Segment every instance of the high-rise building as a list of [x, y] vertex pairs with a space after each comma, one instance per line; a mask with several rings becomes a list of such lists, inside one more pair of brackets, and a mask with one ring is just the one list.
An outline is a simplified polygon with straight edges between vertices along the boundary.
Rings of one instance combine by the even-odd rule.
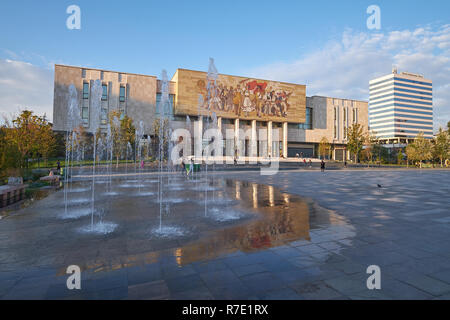
[[404, 72], [398, 74], [395, 68], [391, 74], [374, 79], [369, 82], [370, 89], [369, 110], [369, 126], [370, 130], [378, 139], [387, 143], [406, 143], [414, 138], [422, 131], [424, 136], [431, 139], [433, 135], [433, 117], [432, 94], [432, 81], [427, 79], [420, 75]]

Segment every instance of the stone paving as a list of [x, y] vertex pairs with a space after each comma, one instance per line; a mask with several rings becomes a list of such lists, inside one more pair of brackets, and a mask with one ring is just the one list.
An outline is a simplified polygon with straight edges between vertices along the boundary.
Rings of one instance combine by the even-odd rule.
[[[156, 244], [148, 239], [134, 237], [126, 232], [142, 223], [135, 215], [129, 217], [136, 223], [104, 237], [72, 238], [70, 245], [80, 244], [74, 252], [61, 250], [60, 241], [70, 249], [68, 228], [77, 223], [57, 220], [23, 213], [0, 220], [0, 299], [450, 299], [450, 171], [441, 170], [345, 170], [320, 172], [315, 170], [280, 172], [273, 176], [262, 176], [257, 172], [219, 172], [217, 176], [276, 187], [280, 191], [275, 200], [281, 203], [284, 194], [306, 197], [305, 201], [310, 209], [307, 236], [285, 239], [252, 251], [232, 232], [215, 229], [211, 231], [206, 243], [196, 242], [191, 246], [180, 240], [166, 241]], [[91, 265], [82, 274], [82, 290], [67, 290], [64, 267], [80, 259]], [[373, 264], [381, 267], [381, 290], [368, 290], [366, 268]], [[183, 256], [176, 253], [181, 249], [201, 258], [179, 263]], [[35, 205], [42, 210], [48, 203], [43, 199]], [[284, 224], [280, 223], [275, 231], [268, 229], [278, 235]], [[238, 230], [240, 226], [232, 226], [227, 229]], [[127, 211], [125, 202], [119, 209]], [[264, 196], [261, 203], [268, 199]]]

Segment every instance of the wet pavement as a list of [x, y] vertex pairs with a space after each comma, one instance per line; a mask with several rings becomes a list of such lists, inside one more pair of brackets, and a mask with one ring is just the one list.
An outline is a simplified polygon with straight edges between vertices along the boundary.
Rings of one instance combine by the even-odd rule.
[[[142, 178], [112, 179], [112, 186], [99, 179], [96, 186], [94, 225], [114, 227], [97, 229], [111, 232], [106, 234], [90, 232], [90, 184], [86, 181], [75, 182], [68, 193], [68, 206], [65, 210], [62, 190], [0, 219], [0, 299], [446, 299], [450, 298], [450, 189], [448, 171], [361, 170], [357, 171], [299, 171], [281, 172], [273, 176], [262, 176], [257, 172], [222, 172], [210, 175], [208, 181], [186, 181], [178, 175], [164, 181], [162, 207], [158, 201], [158, 176], [149, 174]], [[366, 267], [374, 264], [381, 267], [381, 290], [368, 290]], [[81, 267], [81, 290], [68, 290], [66, 268], [74, 264]]]

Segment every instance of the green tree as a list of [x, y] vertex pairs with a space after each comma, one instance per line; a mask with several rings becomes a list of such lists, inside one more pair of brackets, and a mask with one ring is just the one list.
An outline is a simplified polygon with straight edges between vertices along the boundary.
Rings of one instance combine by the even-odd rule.
[[[161, 139], [163, 140], [163, 146], [168, 144], [170, 138], [169, 135], [169, 120], [165, 118], [162, 122], [162, 129], [161, 127], [161, 123], [160, 118], [156, 118], [153, 123], [154, 133], [156, 140], [156, 142], [158, 145]], [[168, 150], [164, 150], [164, 147], [162, 151], [165, 157], [167, 154]]]
[[430, 140], [425, 138], [423, 132], [419, 133], [415, 139], [413, 144], [415, 148], [415, 160], [419, 161], [420, 168], [422, 168], [422, 162], [428, 160], [432, 159], [432, 146]]
[[434, 141], [433, 148], [433, 157], [439, 159], [440, 161], [440, 166], [443, 167], [443, 161], [449, 157], [450, 149], [450, 136], [448, 132], [443, 130], [441, 127]]
[[407, 145], [405, 149], [405, 152], [407, 156], [407, 166], [409, 166], [409, 162], [412, 161], [413, 163], [418, 160], [417, 149], [414, 143], [411, 143]]
[[7, 130], [7, 137], [9, 143], [16, 147], [19, 155], [19, 167], [28, 166], [28, 159], [32, 157], [42, 156], [47, 159], [55, 145], [55, 138], [51, 126], [45, 118], [34, 115], [32, 111], [25, 110], [16, 118], [12, 122], [10, 130]]
[[330, 149], [330, 144], [325, 136], [320, 140], [318, 151], [319, 155], [319, 157], [325, 158], [325, 157], [328, 153]]
[[397, 152], [397, 164], [400, 164], [398, 165], [402, 164], [403, 158], [403, 153], [401, 149], [400, 148]]
[[375, 146], [377, 142], [376, 136], [368, 132], [364, 136], [364, 148], [363, 152], [362, 152], [368, 163], [368, 167], [369, 165], [369, 164], [371, 161], [372, 163], [373, 155], [376, 149]]
[[135, 142], [135, 129], [132, 118], [126, 115], [124, 115], [119, 111], [113, 111], [109, 113], [109, 120], [111, 128], [111, 132], [113, 141], [113, 154], [116, 159], [116, 166], [118, 166], [119, 158], [126, 153], [128, 141], [133, 147]]
[[45, 117], [39, 119], [40, 128], [38, 131], [37, 142], [39, 146], [38, 148], [38, 152], [43, 158], [45, 162], [45, 165], [47, 165], [49, 157], [55, 152], [56, 148], [56, 138], [54, 133], [52, 129], [52, 125], [48, 122]]
[[348, 140], [347, 147], [350, 152], [354, 154], [355, 163], [357, 163], [359, 155], [363, 147], [366, 138], [363, 128], [361, 124], [356, 123], [349, 127], [348, 130]]

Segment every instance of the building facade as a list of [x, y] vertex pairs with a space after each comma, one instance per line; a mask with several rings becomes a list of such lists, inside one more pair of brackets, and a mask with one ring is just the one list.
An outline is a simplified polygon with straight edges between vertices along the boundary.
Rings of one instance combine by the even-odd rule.
[[[306, 97], [306, 86], [297, 84], [218, 74], [212, 81], [210, 75], [204, 72], [182, 69], [178, 69], [168, 84], [170, 107], [168, 118], [172, 129], [184, 128], [190, 131], [193, 137], [195, 132], [203, 132], [215, 119], [224, 139], [224, 155], [229, 156], [254, 157], [294, 157], [298, 154], [308, 158], [318, 157], [318, 145], [324, 136], [331, 145], [330, 157], [337, 160], [343, 160], [349, 157], [346, 150], [347, 130], [353, 123], [360, 123], [367, 131], [368, 125], [368, 102], [317, 96]], [[55, 65], [54, 104], [54, 131], [67, 132], [68, 97], [69, 87], [72, 83], [76, 88], [82, 123], [86, 130], [91, 133], [92, 112], [91, 89], [95, 80], [100, 80], [102, 84], [101, 115], [100, 128], [106, 129], [109, 111], [118, 111], [129, 116], [137, 123], [143, 121], [146, 135], [154, 135], [153, 123], [160, 117], [159, 102], [161, 98], [161, 81], [154, 76], [143, 75], [69, 66]], [[234, 139], [228, 139], [230, 132], [234, 135]]]
[[431, 139], [433, 135], [433, 117], [432, 94], [432, 81], [427, 79], [420, 75], [403, 72], [398, 74], [395, 68], [391, 74], [374, 79], [369, 82], [370, 88], [369, 111], [369, 124], [370, 130], [378, 139], [387, 143], [406, 143], [414, 138], [422, 131], [425, 137]]

